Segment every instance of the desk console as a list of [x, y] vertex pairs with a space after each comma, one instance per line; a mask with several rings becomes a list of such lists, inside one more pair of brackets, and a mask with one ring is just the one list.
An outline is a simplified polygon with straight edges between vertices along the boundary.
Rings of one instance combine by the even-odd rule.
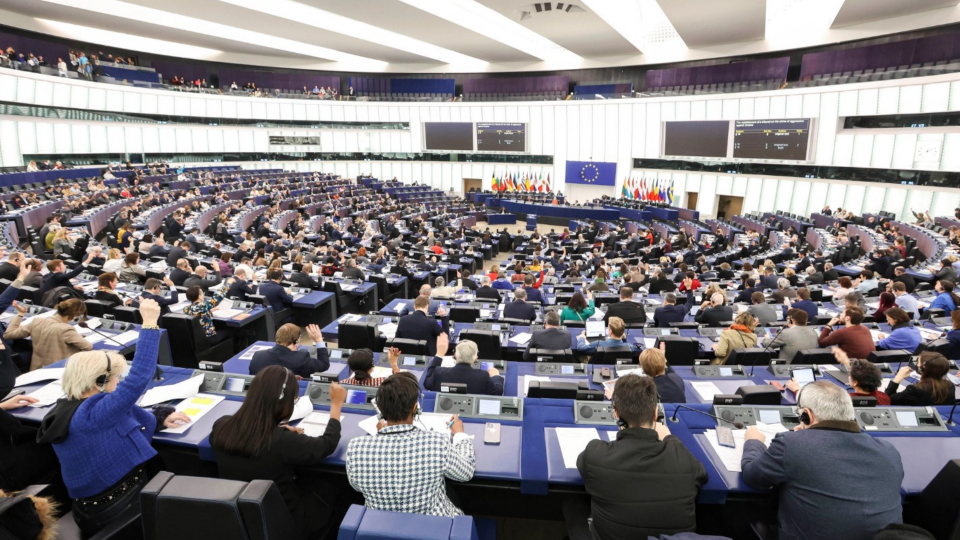
[[695, 376], [706, 378], [746, 377], [746, 373], [742, 365], [698, 365], [693, 368]]
[[[428, 356], [404, 354], [401, 354], [397, 364], [403, 369], [406, 368], [418, 368], [425, 369], [426, 367], [433, 358]], [[389, 366], [389, 358], [387, 352], [383, 352], [379, 354], [378, 365]]]
[[[369, 410], [376, 410], [374, 404], [378, 388], [373, 387], [350, 385], [342, 385], [347, 391], [347, 397], [342, 407], [347, 408]], [[331, 402], [330, 395], [330, 383], [318, 382], [311, 382], [307, 385], [305, 396], [315, 405], [324, 405], [329, 406]]]
[[[855, 409], [855, 417], [861, 429], [866, 432], [925, 432], [948, 431], [946, 424], [933, 407], [860, 407]], [[748, 426], [761, 422], [770, 424], [781, 423], [790, 430], [799, 425], [799, 411], [793, 406], [737, 406], [715, 405], [712, 411], [731, 427], [734, 422], [739, 421]]]
[[435, 407], [433, 412], [455, 414], [465, 418], [520, 421], [523, 417], [523, 399], [514, 397], [489, 396], [440, 393], [436, 395]]
[[535, 364], [535, 375], [586, 376], [586, 364], [574, 363], [539, 362]]
[[767, 369], [774, 377], [781, 378], [792, 378], [792, 371], [796, 369], [812, 369], [815, 375], [822, 378], [823, 374], [818, 364], [791, 364], [781, 363], [775, 360], [769, 365]]
[[202, 375], [204, 379], [198, 392], [219, 395], [245, 397], [247, 391], [254, 377], [253, 375], [248, 375], [229, 373], [195, 370], [192, 376]]
[[612, 404], [608, 401], [601, 402], [583, 401], [573, 401], [575, 424], [596, 425], [616, 425], [616, 421], [613, 416], [613, 409]]
[[656, 337], [660, 336], [679, 335], [679, 330], [675, 328], [644, 328], [643, 331], [644, 336]]

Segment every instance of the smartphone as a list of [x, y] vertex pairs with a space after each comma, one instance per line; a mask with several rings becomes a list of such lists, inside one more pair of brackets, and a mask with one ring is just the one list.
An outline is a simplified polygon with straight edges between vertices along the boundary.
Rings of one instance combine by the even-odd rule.
[[501, 441], [501, 424], [497, 423], [486, 423], [484, 431], [484, 443], [488, 444], [499, 445]]
[[736, 447], [735, 441], [732, 430], [728, 427], [718, 426], [717, 431], [718, 442], [720, 446], [732, 448]]
[[24, 394], [26, 393], [26, 390], [22, 389], [14, 389], [1, 400], [0, 401], [5, 401]]

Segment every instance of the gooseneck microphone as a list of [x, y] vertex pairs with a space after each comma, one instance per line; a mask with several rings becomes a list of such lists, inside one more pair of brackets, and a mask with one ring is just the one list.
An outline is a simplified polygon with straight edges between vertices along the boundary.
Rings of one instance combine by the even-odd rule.
[[[713, 414], [686, 406], [681, 404], [677, 404], [677, 407], [673, 415], [670, 419], [670, 422], [675, 423], [679, 422], [678, 415], [680, 409], [684, 409], [698, 413], [715, 419], [722, 423], [727, 421]], [[742, 429], [746, 426], [740, 421], [736, 421], [732, 423], [735, 429]]]
[[[76, 324], [81, 327], [92, 331], [98, 334], [120, 346], [122, 350], [128, 347], [128, 345], [120, 342], [109, 335], [99, 331], [97, 329], [90, 327], [86, 321], [80, 321]], [[158, 364], [156, 368], [154, 380], [157, 381], [162, 381], [163, 379], [162, 372]]]
[[955, 411], [957, 407], [957, 404], [960, 404], [960, 401], [957, 401], [951, 409], [947, 423], [948, 426], [955, 426], [955, 424], [952, 419]]
[[[773, 342], [774, 343], [779, 336], [788, 326], [785, 325], [780, 327], [780, 328], [776, 334], [769, 342], [764, 348], [762, 352], [766, 353], [769, 349]], [[753, 377], [758, 357], [755, 357], [751, 365], [750, 377]]]

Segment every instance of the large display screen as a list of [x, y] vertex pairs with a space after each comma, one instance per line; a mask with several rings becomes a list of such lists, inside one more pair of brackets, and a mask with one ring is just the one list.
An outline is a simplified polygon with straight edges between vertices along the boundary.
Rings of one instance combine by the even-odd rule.
[[424, 122], [424, 149], [429, 150], [456, 151], [473, 151], [473, 124], [469, 122]]
[[525, 124], [521, 123], [476, 123], [477, 151], [521, 152], [525, 152]]
[[733, 158], [773, 160], [785, 160], [804, 161], [808, 160], [811, 119], [781, 119], [777, 120], [735, 120]]
[[664, 142], [662, 155], [669, 156], [712, 157], [722, 158], [727, 156], [729, 133], [729, 121], [669, 121], [664, 123]]

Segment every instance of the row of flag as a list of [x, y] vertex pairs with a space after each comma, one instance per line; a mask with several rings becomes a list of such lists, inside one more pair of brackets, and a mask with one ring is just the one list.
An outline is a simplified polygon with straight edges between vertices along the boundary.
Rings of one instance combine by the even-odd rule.
[[538, 175], [534, 174], [520, 173], [506, 173], [498, 177], [495, 173], [492, 179], [492, 190], [501, 192], [504, 191], [529, 192], [547, 192], [551, 191], [551, 181], [549, 173], [544, 177], [542, 172]]
[[622, 198], [653, 202], [665, 202], [671, 204], [674, 202], [674, 185], [673, 180], [669, 180], [656, 178], [651, 179], [645, 178], [636, 179], [638, 178], [629, 177], [624, 179], [622, 190]]

